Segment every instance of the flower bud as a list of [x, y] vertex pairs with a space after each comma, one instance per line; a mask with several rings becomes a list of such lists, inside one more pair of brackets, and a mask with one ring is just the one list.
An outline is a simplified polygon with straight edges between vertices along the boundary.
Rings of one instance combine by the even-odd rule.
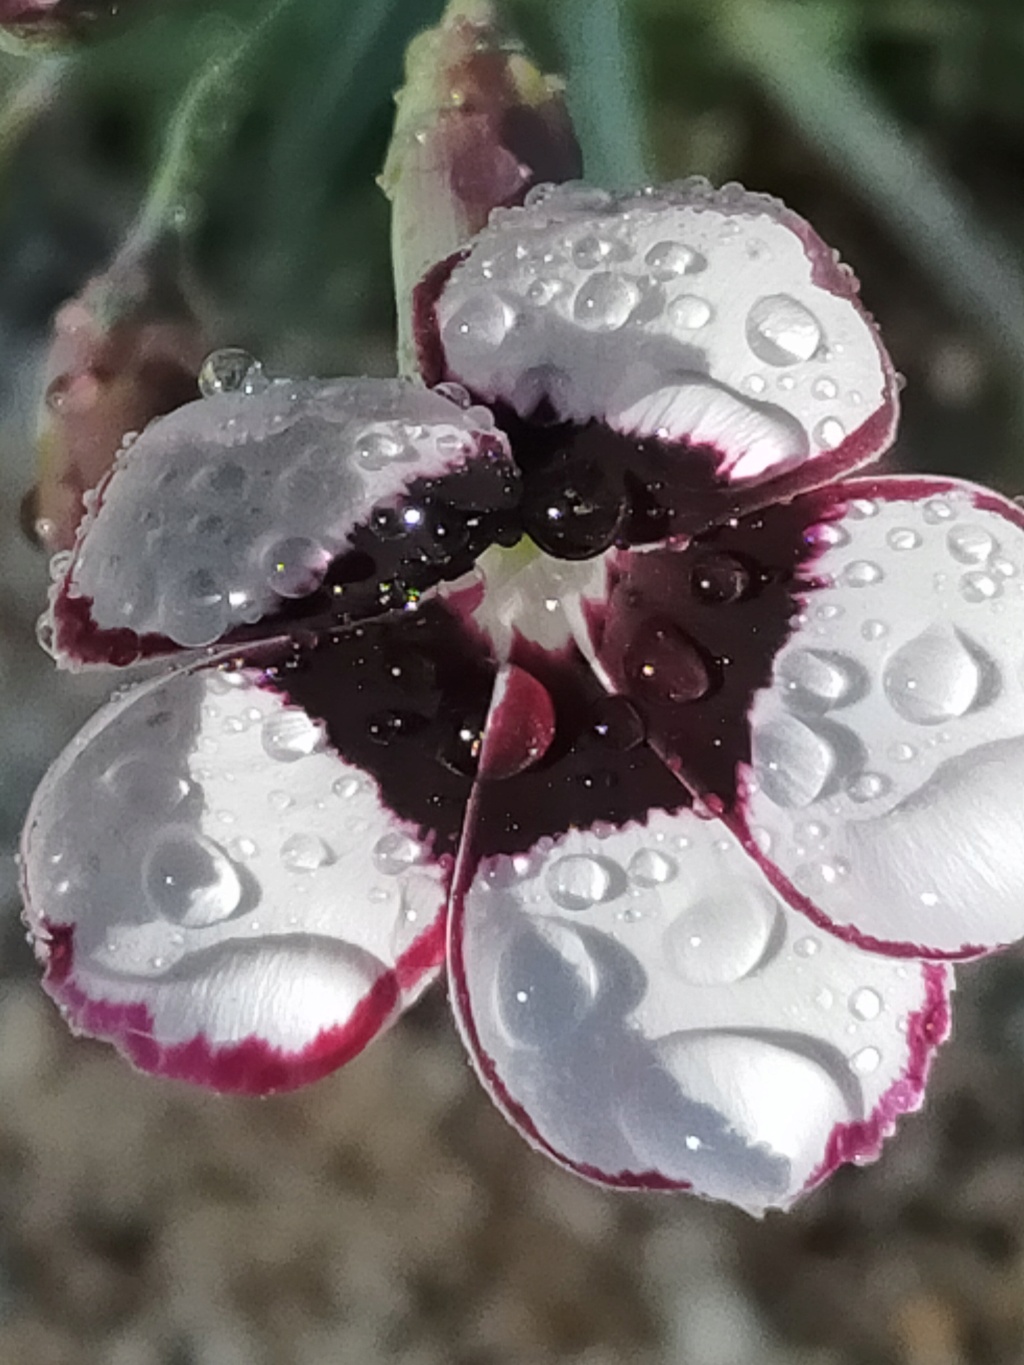
[[519, 44], [500, 33], [492, 0], [453, 0], [439, 27], [419, 35], [407, 50], [405, 87], [398, 93], [395, 129], [381, 184], [393, 203], [392, 242], [399, 321], [399, 362], [402, 372], [416, 371], [410, 340], [409, 307], [413, 287], [431, 267], [457, 251], [484, 226], [493, 208], [519, 204], [533, 184], [577, 178], [581, 171], [581, 155], [557, 79], [542, 75]]
[[39, 482], [26, 499], [24, 519], [47, 550], [69, 549], [84, 511], [83, 497], [108, 471], [129, 433], [138, 432], [153, 419], [198, 396], [196, 373], [208, 348], [201, 329], [177, 282], [176, 255], [167, 242], [140, 252], [126, 247], [103, 275], [90, 279], [81, 293], [57, 312], [44, 377], [45, 392], [38, 425]]

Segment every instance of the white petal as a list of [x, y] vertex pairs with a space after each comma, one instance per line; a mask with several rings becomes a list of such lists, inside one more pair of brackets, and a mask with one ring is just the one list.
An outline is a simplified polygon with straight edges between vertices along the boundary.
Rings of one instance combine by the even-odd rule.
[[520, 855], [474, 856], [459, 875], [468, 881], [452, 910], [450, 955], [457, 1015], [478, 1071], [499, 1107], [533, 1144], [573, 1170], [606, 1184], [645, 1188], [685, 1188], [756, 1211], [787, 1206], [844, 1161], [872, 1159], [902, 1113], [918, 1107], [932, 1054], [948, 1031], [947, 968], [891, 961], [811, 930], [804, 916], [787, 908], [737, 841], [718, 824], [686, 810], [620, 828], [570, 832]]
[[[122, 458], [102, 488], [67, 571], [55, 586], [52, 610], [56, 651], [67, 662], [121, 662], [169, 648], [205, 646], [318, 589], [374, 513], [393, 507], [412, 491], [461, 472], [482, 452], [499, 485], [510, 473], [502, 439], [484, 408], [464, 409], [447, 398], [395, 380], [334, 380], [317, 382], [278, 381], [255, 393], [219, 393], [188, 405], [151, 424]], [[403, 527], [403, 541], [410, 544], [423, 527]], [[408, 511], [423, 518], [425, 509], [418, 503]], [[441, 567], [446, 549], [439, 544], [436, 559]]]
[[259, 1092], [296, 1086], [332, 1070], [364, 1047], [431, 980], [438, 964], [447, 870], [415, 823], [391, 812], [375, 779], [330, 748], [323, 726], [287, 703], [255, 668], [229, 673], [208, 665], [134, 688], [108, 703], [59, 758], [36, 793], [22, 847], [29, 922], [47, 968], [47, 986], [76, 1028], [110, 1040], [143, 1068], [223, 1089]]
[[423, 355], [430, 377], [456, 378], [487, 402], [502, 400], [526, 418], [544, 401], [559, 419], [582, 424], [597, 417], [619, 432], [712, 449], [718, 478], [731, 488], [759, 485], [784, 475], [787, 491], [832, 478], [877, 457], [892, 437], [897, 407], [894, 373], [870, 320], [858, 302], [856, 281], [806, 223], [776, 201], [729, 185], [718, 192], [696, 180], [637, 195], [597, 197], [577, 186], [554, 188], [524, 208], [497, 212], [455, 269], [420, 325], [430, 342]]
[[755, 694], [751, 714], [753, 755], [742, 819], [769, 840], [770, 872], [813, 914], [821, 914], [837, 931], [872, 946], [927, 955], [964, 956], [1005, 944], [1024, 934], [1024, 579], [1024, 520], [1013, 504], [968, 485], [906, 478], [843, 486], [830, 495], [840, 516], [819, 528], [819, 554], [811, 568], [819, 584], [807, 591], [789, 638], [775, 659], [771, 684]]

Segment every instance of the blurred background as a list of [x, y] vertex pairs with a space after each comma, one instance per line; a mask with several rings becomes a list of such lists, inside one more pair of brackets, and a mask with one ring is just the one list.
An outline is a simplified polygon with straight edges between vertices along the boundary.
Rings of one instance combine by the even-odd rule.
[[[257, 1102], [218, 1098], [136, 1076], [104, 1046], [69, 1039], [39, 988], [20, 922], [12, 851], [34, 782], [111, 684], [104, 678], [57, 675], [34, 638], [47, 584], [47, 557], [21, 531], [23, 497], [36, 479], [33, 440], [56, 310], [111, 265], [143, 203], [187, 219], [189, 297], [202, 299], [203, 345], [242, 344], [276, 373], [390, 373], [394, 356], [387, 203], [373, 182], [385, 155], [405, 44], [440, 15], [440, 0], [293, 0], [253, 39], [264, 8], [241, 0], [128, 0], [74, 52], [0, 52], [0, 849], [0, 1365], [569, 1365], [1007, 1365], [1024, 1361], [1024, 958], [1009, 955], [961, 972], [956, 1039], [939, 1059], [927, 1112], [906, 1120], [876, 1167], [845, 1170], [792, 1214], [762, 1222], [690, 1199], [616, 1195], [588, 1187], [529, 1152], [496, 1115], [471, 1076], [437, 988], [400, 1026], [344, 1072], [296, 1095]], [[1024, 3], [1020, 0], [515, 0], [508, 15], [547, 69], [565, 72], [590, 177], [618, 185], [699, 173], [780, 194], [852, 262], [907, 385], [895, 466], [954, 472], [1024, 493]], [[198, 90], [204, 116], [185, 126], [189, 175], [160, 190], [184, 93]]]

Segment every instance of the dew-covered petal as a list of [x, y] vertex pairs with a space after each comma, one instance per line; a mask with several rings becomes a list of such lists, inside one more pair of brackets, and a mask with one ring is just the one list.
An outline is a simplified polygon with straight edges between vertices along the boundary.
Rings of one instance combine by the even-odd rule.
[[259, 1092], [290, 1088], [324, 1075], [360, 1051], [434, 977], [443, 949], [443, 921], [450, 867], [474, 760], [438, 697], [481, 715], [487, 699], [489, 673], [436, 611], [389, 631], [369, 627], [349, 640], [228, 669], [207, 664], [132, 689], [107, 704], [56, 762], [35, 797], [24, 836], [23, 869], [28, 916], [49, 989], [75, 1029], [108, 1039], [142, 1068], [224, 1090]]
[[605, 1184], [631, 1188], [686, 1189], [758, 1212], [789, 1205], [845, 1162], [873, 1160], [900, 1115], [919, 1106], [932, 1055], [948, 1031], [949, 970], [941, 965], [892, 961], [812, 930], [805, 917], [789, 908], [725, 827], [685, 809], [671, 815], [660, 811], [617, 828], [575, 829], [516, 854], [494, 853], [486, 825], [472, 824], [462, 853], [450, 925], [450, 968], [457, 1019], [481, 1079], [503, 1113], [534, 1146], [578, 1173]]
[[752, 762], [742, 775], [741, 822], [765, 831], [772, 875], [841, 934], [891, 950], [964, 957], [1011, 942], [1024, 934], [1024, 660], [1024, 518], [1012, 503], [972, 486], [935, 480], [890, 479], [833, 490], [827, 521], [817, 529], [816, 585], [804, 592], [792, 633], [774, 661], [771, 684], [758, 691], [751, 707]]
[[895, 478], [851, 483], [812, 493], [697, 538], [683, 550], [606, 556], [606, 595], [593, 594], [576, 605], [577, 634], [607, 687], [628, 697], [642, 715], [652, 744], [691, 790], [734, 826], [783, 894], [821, 923], [871, 949], [925, 956], [970, 956], [1013, 941], [1024, 932], [1024, 810], [1018, 796], [1024, 776], [1024, 675], [1018, 642], [1024, 635], [1024, 520], [1014, 504], [969, 485], [947, 481]]
[[100, 489], [74, 556], [55, 584], [51, 609], [55, 650], [65, 663], [123, 663], [172, 648], [207, 646], [231, 634], [269, 633], [275, 627], [264, 617], [347, 620], [401, 604], [441, 579], [459, 576], [493, 538], [496, 521], [518, 500], [517, 480], [503, 439], [484, 408], [465, 408], [447, 396], [394, 380], [262, 381], [251, 393], [208, 385], [210, 395], [150, 425]]
[[498, 211], [452, 271], [427, 279], [420, 292], [421, 361], [429, 379], [455, 378], [486, 402], [504, 405], [525, 420], [541, 411], [546, 422], [584, 424], [595, 419], [617, 433], [668, 443], [685, 480], [695, 474], [749, 506], [766, 484], [781, 496], [820, 483], [876, 458], [892, 438], [897, 406], [894, 373], [871, 322], [857, 299], [857, 281], [806, 223], [775, 200], [730, 186], [718, 191], [699, 178], [654, 191], [616, 197], [573, 184], [534, 192], [525, 208]]

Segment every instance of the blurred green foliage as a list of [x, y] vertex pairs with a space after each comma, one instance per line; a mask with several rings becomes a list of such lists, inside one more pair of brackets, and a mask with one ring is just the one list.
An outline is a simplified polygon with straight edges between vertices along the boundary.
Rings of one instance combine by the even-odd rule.
[[[565, 70], [591, 176], [617, 183], [701, 173], [777, 192], [812, 220], [854, 265], [900, 365], [909, 377], [904, 460], [994, 478], [1015, 490], [1024, 484], [1019, 452], [1024, 441], [1024, 9], [1018, 0], [508, 0], [509, 17], [549, 69]], [[218, 340], [246, 345], [276, 370], [385, 372], [393, 366], [386, 202], [373, 183], [386, 149], [404, 47], [413, 33], [438, 19], [441, 0], [284, 0], [230, 91], [231, 115], [204, 150], [200, 193], [188, 209], [193, 265]], [[131, 0], [113, 31], [62, 60], [2, 56], [0, 79], [10, 102], [22, 81], [53, 76], [52, 94], [6, 140], [0, 198], [0, 316], [6, 328], [43, 329], [53, 308], [111, 256], [157, 173], [173, 113], [195, 73], [220, 52], [226, 61], [273, 5], [234, 0]]]

